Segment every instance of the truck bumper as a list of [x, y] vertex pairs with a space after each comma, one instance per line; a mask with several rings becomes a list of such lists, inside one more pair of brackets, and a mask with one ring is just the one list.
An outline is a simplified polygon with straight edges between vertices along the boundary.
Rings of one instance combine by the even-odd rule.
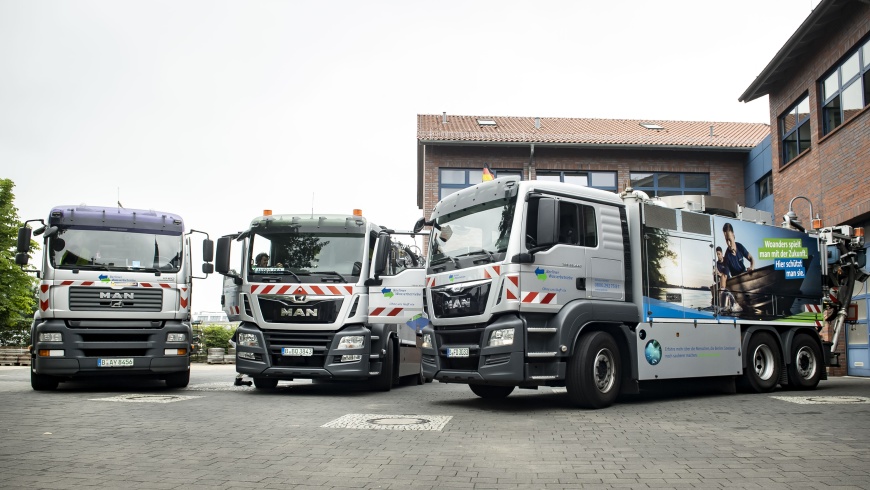
[[[107, 326], [102, 321], [99, 327], [70, 328], [65, 321], [53, 319], [35, 325], [33, 329], [33, 359], [31, 370], [36, 373], [65, 377], [152, 375], [161, 375], [190, 370], [190, 326], [179, 321], [158, 322], [160, 326], [152, 328], [129, 327], [122, 322]], [[61, 342], [39, 341], [41, 333], [61, 334]], [[186, 342], [167, 342], [168, 333], [186, 333]], [[100, 367], [100, 360], [112, 360], [124, 365], [108, 367]], [[167, 355], [167, 351], [177, 352], [181, 349], [184, 354]]]
[[[478, 329], [466, 329], [460, 333], [448, 329], [438, 330], [431, 326], [423, 328], [423, 336], [430, 334], [433, 346], [423, 349], [423, 366], [424, 376], [428, 379], [434, 379], [445, 382], [515, 386], [530, 383], [529, 368], [525, 361], [525, 350], [523, 321], [514, 315], [505, 315], [498, 318], [490, 324]], [[514, 337], [512, 345], [489, 347], [488, 343], [493, 331], [508, 328], [514, 328]], [[469, 357], [454, 357], [450, 355], [457, 348], [469, 348]]]
[[[283, 380], [304, 379], [320, 379], [353, 380], [366, 379], [381, 372], [380, 353], [372, 354], [372, 338], [370, 330], [363, 327], [350, 327], [337, 332], [320, 332], [316, 333], [292, 331], [286, 332], [266, 332], [253, 325], [244, 323], [237, 328], [239, 333], [252, 334], [257, 338], [256, 346], [237, 344], [236, 349], [236, 372], [253, 377], [268, 378]], [[338, 349], [341, 338], [347, 336], [362, 336], [364, 340], [362, 347], [355, 349]], [[283, 348], [312, 348], [311, 356], [294, 356], [284, 355]]]

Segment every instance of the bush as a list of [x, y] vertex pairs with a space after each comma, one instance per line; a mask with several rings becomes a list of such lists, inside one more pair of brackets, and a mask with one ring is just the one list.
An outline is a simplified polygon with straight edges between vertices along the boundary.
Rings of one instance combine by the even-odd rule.
[[207, 326], [202, 329], [203, 335], [203, 346], [206, 352], [211, 348], [221, 348], [226, 349], [230, 347], [229, 341], [233, 335], [236, 327], [226, 327], [215, 325]]

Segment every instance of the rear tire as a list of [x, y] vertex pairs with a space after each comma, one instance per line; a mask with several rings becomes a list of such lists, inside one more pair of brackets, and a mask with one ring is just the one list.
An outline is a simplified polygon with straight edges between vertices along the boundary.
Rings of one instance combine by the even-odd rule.
[[814, 389], [819, 383], [824, 366], [821, 350], [816, 342], [808, 334], [799, 334], [794, 337], [791, 348], [790, 361], [788, 365], [788, 386], [793, 389], [802, 390]]
[[498, 386], [474, 384], [470, 384], [469, 386], [472, 392], [479, 397], [486, 399], [503, 399], [509, 396], [515, 388], [514, 386]]
[[31, 385], [33, 390], [38, 391], [54, 391], [58, 386], [59, 380], [53, 376], [41, 374], [36, 374], [31, 368]]
[[255, 388], [262, 390], [273, 390], [277, 387], [279, 379], [269, 378], [254, 377], [253, 381]]
[[190, 372], [188, 369], [187, 371], [175, 373], [170, 374], [165, 377], [165, 382], [168, 388], [183, 388], [188, 386], [190, 378]]
[[386, 352], [382, 360], [382, 365], [381, 372], [369, 381], [371, 390], [386, 392], [390, 391], [393, 385], [394, 381], [393, 371], [394, 367], [394, 348], [392, 340], [388, 340], [386, 346]]
[[765, 332], [759, 332], [753, 334], [749, 341], [746, 351], [748, 364], [742, 376], [737, 380], [738, 387], [743, 391], [763, 393], [772, 391], [778, 383], [781, 375], [781, 353], [778, 345], [773, 336]]
[[617, 344], [608, 332], [596, 331], [582, 335], [577, 349], [569, 361], [566, 382], [568, 396], [573, 403], [580, 407], [596, 409], [608, 407], [614, 403], [620, 391], [622, 370], [620, 354]]

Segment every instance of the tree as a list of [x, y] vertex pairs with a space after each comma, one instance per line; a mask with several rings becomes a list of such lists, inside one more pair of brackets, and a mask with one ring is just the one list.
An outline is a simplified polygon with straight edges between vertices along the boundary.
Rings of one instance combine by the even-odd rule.
[[[0, 343], [27, 343], [27, 334], [38, 299], [35, 290], [36, 280], [15, 264], [18, 230], [22, 225], [17, 215], [18, 210], [14, 205], [13, 182], [8, 179], [0, 179], [0, 286]], [[39, 245], [31, 241], [32, 250]]]

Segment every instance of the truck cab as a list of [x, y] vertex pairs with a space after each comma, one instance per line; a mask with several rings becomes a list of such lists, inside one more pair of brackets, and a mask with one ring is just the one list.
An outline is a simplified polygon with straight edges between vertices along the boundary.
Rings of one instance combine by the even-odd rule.
[[[58, 206], [51, 210], [47, 223], [38, 219], [42, 226], [33, 233], [27, 224], [19, 230], [17, 264], [24, 266], [28, 263], [31, 235], [42, 236], [44, 250], [38, 285], [38, 305], [31, 331], [31, 383], [34, 390], [52, 390], [59, 382], [78, 377], [109, 375], [121, 376], [148, 375], [160, 377], [172, 388], [188, 385], [192, 335], [190, 321], [192, 283], [191, 232], [185, 235], [184, 222], [178, 215], [150, 210], [79, 206]], [[213, 243], [206, 238], [203, 242], [203, 274], [212, 272]]]
[[[231, 320], [238, 319], [236, 371], [252, 378], [256, 388], [271, 389], [281, 380], [312, 379], [365, 381], [378, 390], [388, 390], [402, 377], [422, 381], [420, 354], [420, 331], [427, 323], [423, 310], [424, 263], [418, 247], [398, 241], [401, 236], [412, 237], [417, 234], [388, 229], [371, 223], [361, 215], [274, 215], [265, 214], [252, 220], [246, 231], [218, 239], [216, 269], [225, 276], [222, 304]], [[231, 250], [240, 258], [240, 263], [230, 264]]]

